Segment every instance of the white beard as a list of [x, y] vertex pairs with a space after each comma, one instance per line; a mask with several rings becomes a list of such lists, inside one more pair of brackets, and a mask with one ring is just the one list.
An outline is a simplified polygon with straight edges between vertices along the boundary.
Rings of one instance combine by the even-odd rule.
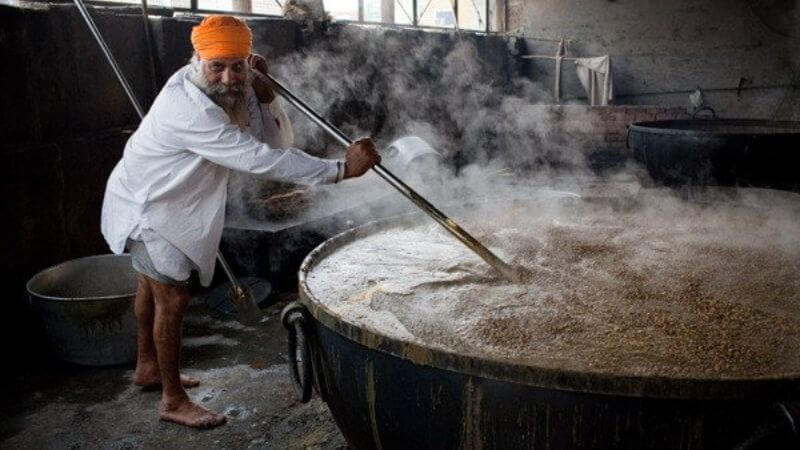
[[210, 98], [213, 102], [219, 106], [225, 111], [232, 123], [243, 129], [249, 125], [249, 111], [247, 107], [246, 88], [252, 82], [252, 76], [247, 68], [247, 78], [241, 85], [233, 86], [227, 86], [221, 83], [210, 84], [204, 74], [201, 61], [194, 55], [190, 62], [190, 80]]

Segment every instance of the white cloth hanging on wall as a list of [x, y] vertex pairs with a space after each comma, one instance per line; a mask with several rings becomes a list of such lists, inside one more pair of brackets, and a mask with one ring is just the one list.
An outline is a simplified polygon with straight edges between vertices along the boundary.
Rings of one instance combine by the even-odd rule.
[[610, 56], [606, 56], [587, 58], [576, 58], [575, 60], [577, 75], [588, 95], [590, 105], [608, 105], [613, 99], [613, 85]]

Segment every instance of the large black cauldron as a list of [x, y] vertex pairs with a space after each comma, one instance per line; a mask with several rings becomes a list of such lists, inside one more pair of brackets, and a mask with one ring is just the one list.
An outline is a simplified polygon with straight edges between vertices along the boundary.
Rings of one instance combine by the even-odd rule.
[[657, 182], [670, 186], [701, 185], [742, 186], [765, 187], [798, 191], [800, 186], [800, 122], [732, 119], [698, 119], [694, 120], [670, 120], [633, 123], [629, 128], [628, 145], [632, 149], [635, 160], [644, 165], [652, 178]]
[[800, 380], [794, 377], [746, 379], [686, 379], [618, 376], [546, 369], [460, 355], [397, 340], [346, 322], [317, 299], [326, 293], [310, 291], [306, 279], [316, 263], [345, 244], [375, 231], [389, 228], [389, 223], [376, 222], [341, 234], [325, 242], [306, 258], [300, 272], [301, 304], [289, 305], [284, 312], [284, 322], [290, 330], [290, 353], [294, 375], [307, 389], [299, 389], [307, 401], [312, 383], [328, 406], [347, 441], [357, 449], [587, 449], [800, 449], [795, 429]]

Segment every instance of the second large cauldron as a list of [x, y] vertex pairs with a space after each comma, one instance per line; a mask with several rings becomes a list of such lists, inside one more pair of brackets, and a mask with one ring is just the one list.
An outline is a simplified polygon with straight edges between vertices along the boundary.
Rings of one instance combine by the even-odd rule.
[[691, 185], [754, 186], [798, 191], [800, 187], [800, 175], [796, 169], [800, 164], [800, 122], [733, 119], [697, 119], [693, 120], [671, 120], [636, 122], [629, 127], [628, 145], [633, 151], [634, 158], [645, 167], [652, 178], [657, 182], [672, 186]]
[[337, 235], [313, 251], [304, 262], [300, 275], [301, 304], [290, 305], [284, 313], [284, 322], [291, 330], [293, 373], [301, 385], [300, 392], [307, 400], [312, 384], [330, 408], [337, 423], [349, 443], [358, 449], [539, 448], [562, 449], [616, 448], [633, 449], [788, 449], [800, 446], [795, 429], [800, 381], [797, 377], [762, 377], [730, 379], [623, 376], [537, 367], [460, 354], [400, 340], [351, 323], [324, 305], [318, 297], [327, 294], [310, 290], [307, 278], [322, 259], [348, 244], [397, 224], [378, 222]]

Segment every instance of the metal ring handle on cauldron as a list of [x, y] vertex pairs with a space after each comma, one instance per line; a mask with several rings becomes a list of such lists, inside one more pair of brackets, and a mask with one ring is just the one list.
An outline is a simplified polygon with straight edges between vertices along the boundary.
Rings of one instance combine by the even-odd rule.
[[709, 119], [716, 119], [717, 117], [715, 110], [709, 106], [703, 106], [697, 109], [696, 109], [692, 115], [692, 119], [695, 120], [700, 112], [706, 111], [710, 111], [711, 113], [711, 117], [706, 118]]
[[631, 128], [631, 124], [628, 124], [626, 127], [626, 137], [625, 139], [626, 149], [630, 150], [630, 140]]
[[[308, 321], [308, 314], [306, 308], [298, 302], [291, 302], [281, 312], [281, 320], [288, 333], [288, 352], [290, 373], [299, 402], [306, 403], [310, 400], [312, 391], [312, 382], [311, 357], [306, 328]], [[298, 367], [298, 362], [302, 363], [302, 367]]]
[[796, 426], [800, 412], [800, 405], [793, 402], [791, 403], [776, 403], [772, 404], [772, 414], [743, 441], [738, 443], [734, 448], [738, 450], [758, 450], [780, 448], [797, 448], [800, 444], [800, 437]]

